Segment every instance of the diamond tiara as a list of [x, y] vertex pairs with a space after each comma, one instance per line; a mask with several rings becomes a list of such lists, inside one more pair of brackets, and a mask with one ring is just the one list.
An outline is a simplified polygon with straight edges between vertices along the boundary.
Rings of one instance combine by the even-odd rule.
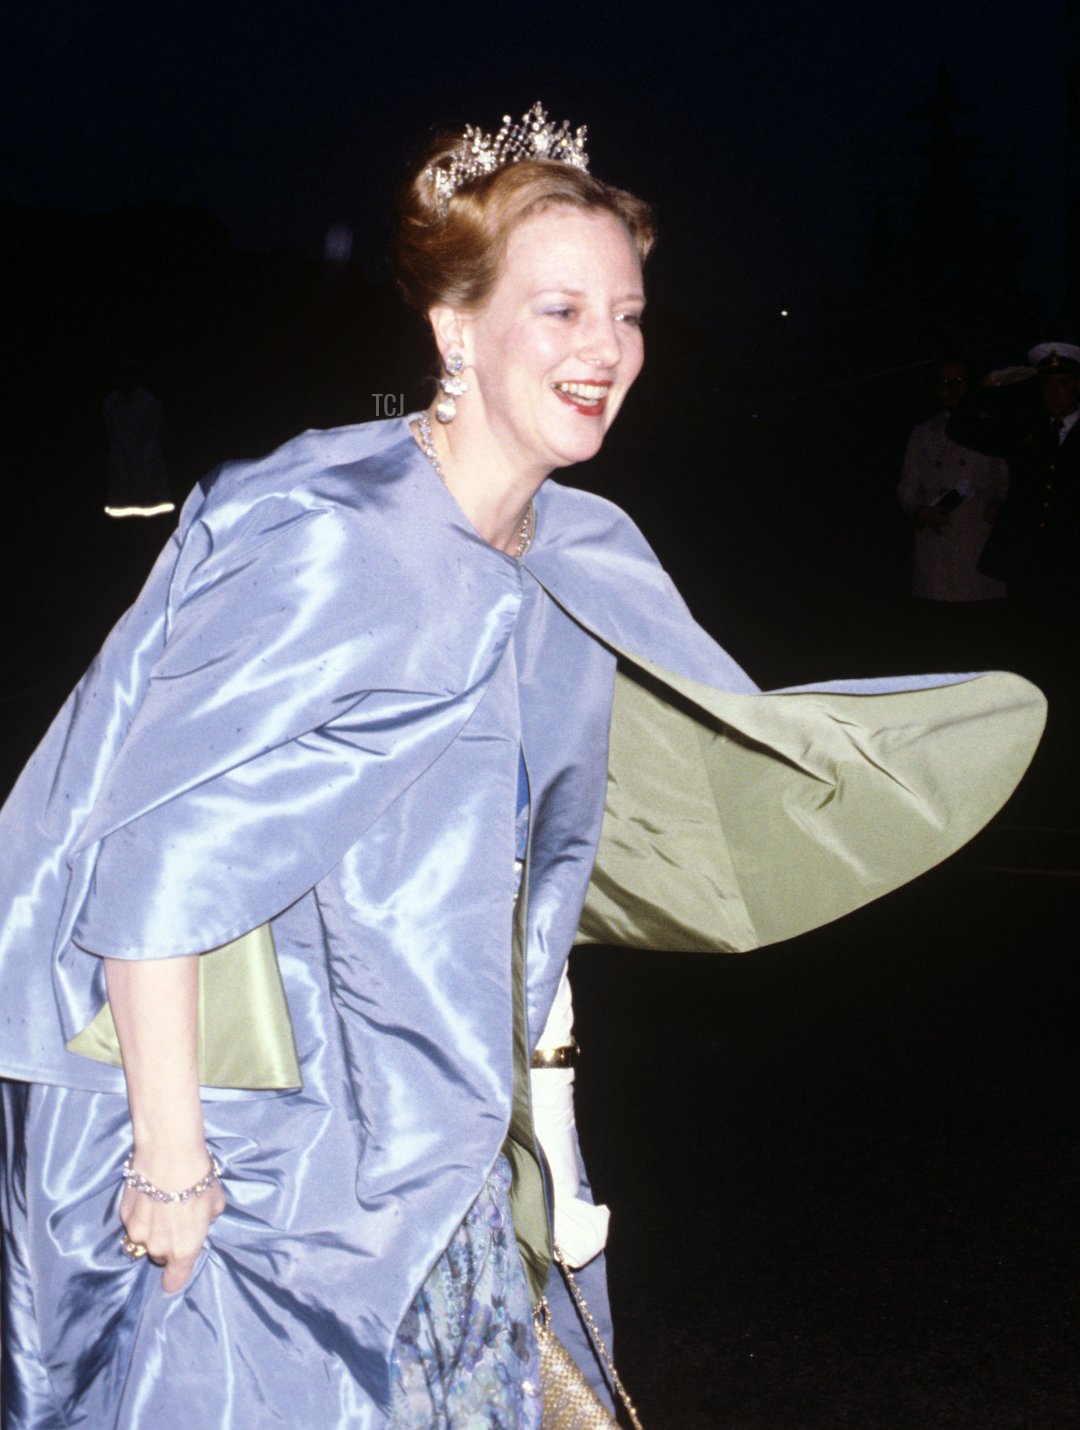
[[424, 175], [434, 186], [437, 209], [441, 218], [445, 218], [451, 200], [461, 186], [506, 165], [525, 160], [551, 160], [567, 164], [584, 171], [588, 169], [588, 157], [585, 151], [586, 126], [582, 126], [572, 133], [566, 119], [556, 128], [538, 101], [517, 123], [512, 123], [509, 114], [503, 117], [502, 126], [494, 136], [472, 126], [467, 126], [458, 145], [447, 158], [425, 169]]

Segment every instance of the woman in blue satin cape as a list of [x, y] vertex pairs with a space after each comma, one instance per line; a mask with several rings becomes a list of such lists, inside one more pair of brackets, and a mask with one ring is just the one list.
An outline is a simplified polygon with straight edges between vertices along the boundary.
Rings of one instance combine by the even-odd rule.
[[646, 207], [586, 174], [580, 138], [533, 113], [512, 134], [447, 136], [418, 163], [402, 194], [397, 265], [406, 299], [428, 317], [444, 374], [433, 414], [301, 436], [262, 461], [227, 465], [196, 488], [138, 600], [120, 622], [29, 763], [1, 816], [0, 1042], [4, 1331], [2, 1413], [5, 1430], [57, 1427], [540, 1426], [543, 1410], [532, 1306], [546, 1289], [556, 1329], [608, 1405], [604, 1373], [552, 1264], [552, 1224], [605, 1335], [604, 1212], [592, 1206], [573, 1132], [566, 958], [573, 942], [745, 950], [835, 917], [945, 857], [1006, 799], [1039, 736], [1041, 700], [1015, 676], [908, 679], [764, 695], [693, 620], [637, 529], [615, 506], [547, 478], [596, 452], [643, 360], [641, 267], [653, 240]]

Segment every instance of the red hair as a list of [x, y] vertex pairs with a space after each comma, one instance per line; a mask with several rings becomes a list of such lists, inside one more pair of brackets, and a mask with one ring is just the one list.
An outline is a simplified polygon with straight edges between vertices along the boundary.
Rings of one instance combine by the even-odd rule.
[[433, 142], [409, 174], [399, 194], [394, 258], [397, 281], [407, 303], [425, 315], [439, 304], [472, 311], [482, 307], [497, 280], [509, 234], [519, 223], [546, 208], [559, 205], [613, 216], [625, 226], [643, 264], [656, 241], [652, 212], [647, 203], [568, 164], [549, 160], [522, 160], [463, 184], [453, 196], [445, 213], [440, 210], [430, 170], [446, 160], [461, 142], [459, 135], [444, 135]]

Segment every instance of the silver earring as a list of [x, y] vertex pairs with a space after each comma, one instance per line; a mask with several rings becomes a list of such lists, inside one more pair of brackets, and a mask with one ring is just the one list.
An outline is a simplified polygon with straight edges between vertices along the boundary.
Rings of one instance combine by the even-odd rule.
[[445, 424], [451, 422], [457, 414], [456, 398], [463, 395], [469, 390], [469, 386], [460, 376], [465, 364], [463, 355], [455, 350], [449, 354], [445, 360], [446, 375], [441, 379], [439, 384], [445, 396], [436, 404], [435, 413], [438, 422]]

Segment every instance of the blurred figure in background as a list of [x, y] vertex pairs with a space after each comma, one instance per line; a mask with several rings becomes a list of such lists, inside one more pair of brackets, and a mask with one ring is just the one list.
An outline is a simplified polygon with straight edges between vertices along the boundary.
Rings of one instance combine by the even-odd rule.
[[168, 471], [164, 449], [165, 418], [160, 399], [140, 385], [138, 369], [131, 360], [125, 360], [118, 369], [116, 386], [104, 400], [102, 413], [108, 439], [108, 489], [104, 512], [112, 518], [151, 517], [174, 512], [175, 505], [171, 498]]
[[1074, 733], [1080, 711], [1080, 345], [1064, 342], [1041, 342], [1028, 351], [1026, 364], [995, 370], [970, 390], [948, 422], [948, 437], [979, 452], [1006, 458], [1009, 471], [1009, 492], [979, 563], [983, 573], [1007, 582], [1010, 614], [1007, 652], [1001, 663], [1038, 681], [1050, 698], [1047, 738], [1023, 798], [1041, 800], [1039, 818], [1056, 823], [1071, 816], [1071, 806], [1063, 807], [1060, 795], [1080, 778], [1080, 757]]
[[937, 602], [972, 602], [1005, 597], [1005, 583], [978, 570], [978, 564], [1009, 482], [1005, 460], [960, 445], [946, 434], [946, 424], [967, 390], [970, 375], [963, 359], [947, 359], [937, 365], [933, 391], [942, 405], [938, 414], [911, 430], [897, 492], [901, 507], [914, 520], [915, 534], [912, 593], [918, 599]]
[[982, 570], [1009, 583], [1009, 594], [1030, 609], [1035, 622], [1075, 625], [1080, 605], [1080, 571], [1077, 563], [1080, 525], [1080, 347], [1070, 343], [1043, 342], [1030, 349], [1026, 365], [992, 371], [949, 420], [949, 437], [982, 453], [1005, 457], [1009, 467], [1009, 494], [993, 536], [980, 562]]
[[980, 559], [1008, 488], [1008, 466], [1000, 456], [985, 454], [958, 443], [946, 432], [950, 417], [967, 392], [970, 373], [964, 358], [943, 358], [935, 368], [933, 390], [941, 409], [935, 416], [913, 428], [907, 444], [897, 494], [900, 505], [914, 523], [912, 592], [916, 605], [917, 661], [941, 669], [962, 670], [1001, 665], [1002, 619], [1006, 589], [1004, 582], [981, 571]]

